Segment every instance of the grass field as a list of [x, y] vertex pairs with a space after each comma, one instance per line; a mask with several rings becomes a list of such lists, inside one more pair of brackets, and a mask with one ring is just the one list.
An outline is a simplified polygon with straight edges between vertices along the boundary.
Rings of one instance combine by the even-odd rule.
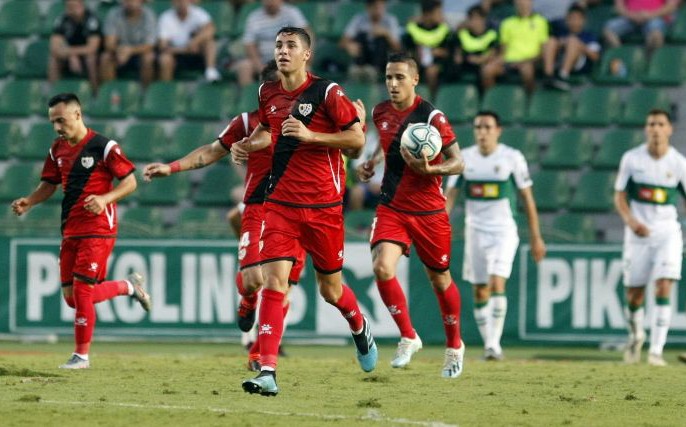
[[391, 346], [381, 346], [379, 366], [372, 374], [365, 374], [357, 367], [353, 347], [288, 346], [289, 357], [281, 359], [278, 380], [281, 391], [275, 398], [246, 394], [241, 389], [240, 382], [252, 376], [245, 368], [245, 353], [238, 345], [181, 343], [94, 343], [91, 355], [92, 369], [66, 372], [55, 368], [70, 355], [71, 344], [25, 344], [0, 342], [0, 425], [5, 426], [228, 426], [315, 426], [324, 425], [357, 426], [538, 425], [605, 426], [652, 425], [657, 426], [684, 425], [686, 418], [686, 366], [676, 361], [676, 351], [667, 352], [668, 368], [654, 368], [646, 365], [626, 366], [620, 363], [621, 354], [589, 348], [506, 348], [507, 360], [499, 363], [479, 361], [480, 351], [476, 346], [468, 347], [464, 374], [457, 380], [441, 379], [442, 349], [437, 347], [424, 348], [407, 369], [393, 370], [388, 363], [395, 349]]

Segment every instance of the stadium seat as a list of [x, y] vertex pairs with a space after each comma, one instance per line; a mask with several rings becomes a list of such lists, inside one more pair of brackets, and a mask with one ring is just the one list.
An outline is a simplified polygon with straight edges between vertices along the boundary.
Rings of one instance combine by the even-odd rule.
[[86, 125], [90, 128], [104, 136], [114, 140], [121, 144], [120, 136], [115, 126], [110, 123], [106, 122], [90, 121], [86, 121]]
[[218, 2], [203, 2], [199, 5], [206, 10], [210, 14], [216, 30], [215, 34], [215, 38], [229, 37], [231, 32], [234, 21], [234, 14], [233, 7], [230, 3], [225, 1]]
[[9, 0], [0, 6], [0, 38], [15, 37], [28, 37], [38, 32], [40, 23], [40, 10], [36, 1], [32, 0]]
[[466, 148], [475, 144], [475, 141], [473, 132], [473, 128], [471, 124], [464, 124], [457, 126], [453, 126], [453, 130], [457, 138], [458, 143], [460, 148], [462, 149]]
[[435, 100], [434, 106], [443, 112], [451, 123], [471, 122], [478, 109], [478, 92], [476, 86], [472, 85], [456, 84], [446, 84], [441, 86]]
[[595, 222], [592, 215], [577, 213], [567, 213], [558, 215], [552, 221], [552, 228], [548, 233], [544, 232], [544, 236], [547, 242], [554, 243], [561, 243], [565, 242], [574, 243], [592, 243], [596, 242], [596, 229]]
[[18, 123], [14, 122], [0, 122], [0, 160], [5, 160], [12, 154], [13, 148], [25, 143], [27, 142]]
[[385, 98], [384, 97], [381, 92], [379, 85], [360, 83], [352, 83], [344, 85], [344, 90], [349, 99], [353, 101], [360, 99], [365, 104], [367, 116], [367, 120], [371, 125], [371, 114], [374, 107]]
[[159, 158], [165, 161], [170, 161], [178, 159], [184, 156], [194, 149], [198, 147], [212, 142], [217, 136], [214, 131], [214, 125], [209, 125], [193, 122], [183, 122], [172, 132], [170, 142], [162, 147], [159, 147], [155, 155]]
[[596, 153], [591, 163], [593, 168], [600, 170], [606, 169], [611, 170], [617, 170], [622, 156], [628, 150], [640, 144], [643, 140], [643, 133], [639, 131], [634, 131], [627, 129], [613, 129], [606, 132], [603, 136]]
[[348, 68], [351, 62], [351, 59], [347, 52], [339, 47], [337, 43], [324, 39], [319, 39], [316, 43], [315, 53], [313, 61], [313, 68], [316, 74], [334, 81], [341, 83], [346, 79]]
[[675, 43], [684, 44], [686, 43], [686, 8], [680, 7], [676, 13], [674, 22], [672, 25], [668, 34], [669, 40]]
[[683, 47], [675, 46], [663, 46], [655, 51], [652, 55], [649, 62], [647, 72], [641, 79], [642, 83], [647, 85], [676, 86], [682, 84], [686, 79], [686, 57]]
[[371, 230], [371, 226], [375, 217], [376, 212], [372, 209], [363, 209], [361, 210], [346, 211], [344, 215], [346, 240], [357, 241], [368, 241]]
[[537, 90], [532, 96], [527, 111], [527, 115], [522, 121], [527, 124], [546, 126], [556, 126], [562, 124], [569, 116], [571, 112], [571, 98], [569, 93], [551, 90]]
[[16, 45], [10, 40], [0, 40], [0, 78], [3, 78], [13, 73], [15, 69], [17, 62], [17, 57], [18, 57]]
[[148, 183], [140, 183], [137, 190], [133, 196], [143, 205], [174, 205], [185, 199], [188, 193], [189, 185], [189, 180], [187, 174], [175, 174], [168, 177], [156, 179]]
[[[331, 17], [329, 13], [329, 5], [324, 3], [314, 2], [301, 2], [296, 4], [296, 6], [303, 14], [309, 25], [309, 26], [313, 33], [318, 35], [325, 34], [331, 27]], [[319, 49], [315, 52], [319, 55]]]
[[253, 83], [241, 88], [239, 97], [234, 110], [230, 112], [231, 116], [239, 114], [243, 112], [248, 112], [256, 110], [258, 107], [258, 90], [261, 83]]
[[39, 183], [40, 175], [42, 164], [31, 162], [22, 162], [20, 163], [15, 163], [9, 166], [0, 180], [0, 202], [10, 202], [17, 198], [25, 196], [31, 193]]
[[155, 154], [157, 149], [166, 145], [168, 139], [162, 126], [156, 123], [136, 123], [129, 126], [120, 144], [127, 157], [133, 161], [148, 161], [155, 160]]
[[135, 115], [139, 118], [150, 119], [174, 119], [180, 114], [184, 106], [184, 88], [182, 84], [174, 81], [159, 81], [153, 83], [148, 87], [143, 96], [140, 108]]
[[496, 112], [499, 116], [502, 124], [507, 125], [521, 120], [526, 110], [526, 95], [522, 87], [511, 85], [497, 85], [486, 92], [483, 99], [481, 107], [482, 110], [487, 110]]
[[118, 220], [118, 235], [121, 237], [160, 237], [165, 236], [164, 227], [164, 217], [162, 208], [154, 207], [132, 207], [125, 210], [120, 216]]
[[621, 116], [618, 118], [617, 123], [622, 126], [644, 126], [647, 114], [651, 109], [660, 108], [670, 112], [671, 108], [670, 100], [667, 92], [663, 89], [647, 87], [639, 87], [630, 92], [625, 101]]
[[51, 146], [54, 141], [58, 136], [50, 122], [41, 122], [33, 125], [30, 129], [25, 140], [21, 143], [13, 147], [14, 155], [23, 160], [32, 160], [43, 161], [48, 154]]
[[[56, 203], [49, 204], [43, 203], [42, 204], [32, 207], [26, 214], [22, 216], [21, 231], [21, 236], [46, 237], [61, 237], [61, 205]], [[52, 197], [57, 198], [56, 195]]]
[[578, 126], [608, 126], [614, 121], [620, 108], [620, 98], [619, 91], [613, 88], [596, 86], [589, 86], [580, 93], [574, 112], [568, 123]]
[[23, 78], [38, 78], [43, 79], [47, 78], [47, 72], [49, 56], [49, 40], [45, 39], [39, 39], [30, 43], [19, 60], [14, 73], [16, 77]]
[[532, 176], [533, 184], [533, 194], [538, 210], [544, 212], [553, 212], [566, 207], [567, 203], [569, 199], [570, 191], [569, 183], [565, 172], [550, 170], [541, 170]]
[[192, 238], [220, 238], [224, 239], [234, 237], [233, 233], [229, 224], [225, 219], [225, 214], [223, 209], [218, 209], [195, 207], [190, 207], [182, 210], [179, 215], [177, 222], [171, 229], [171, 234], [177, 237]]
[[603, 28], [608, 19], [615, 16], [614, 4], [605, 4], [601, 4], [590, 7], [586, 16], [586, 29], [596, 35], [601, 35], [603, 31]]
[[405, 28], [406, 24], [414, 17], [419, 16], [421, 12], [421, 9], [419, 4], [415, 2], [402, 2], [396, 3], [388, 10], [393, 15], [395, 15], [398, 20], [399, 24], [401, 28]]
[[36, 81], [22, 80], [13, 80], [6, 83], [2, 88], [0, 95], [0, 116], [21, 116], [25, 117], [30, 115], [34, 112], [40, 111], [45, 113], [45, 109], [41, 104], [42, 95], [40, 82]]
[[248, 15], [254, 10], [261, 7], [261, 2], [252, 2], [243, 4], [239, 11], [235, 16], [233, 23], [232, 28], [231, 38], [236, 39], [241, 38], [245, 30], [245, 27]]
[[102, 118], [126, 118], [137, 110], [140, 93], [140, 87], [138, 83], [132, 81], [114, 80], [105, 83], [100, 87], [98, 95], [91, 103], [90, 107], [86, 113], [93, 117]]
[[508, 127], [503, 129], [500, 142], [518, 150], [521, 151], [529, 164], [538, 161], [539, 155], [539, 147], [536, 134], [533, 130], [517, 127]]
[[[607, 49], [603, 54], [601, 58], [600, 64], [594, 77], [596, 82], [604, 84], [615, 84], [626, 85], [634, 83], [643, 72], [645, 67], [644, 47], [637, 45], [625, 45], [619, 47]], [[613, 60], [617, 60], [621, 61], [626, 69], [626, 75], [613, 75], [611, 71], [611, 64]]]
[[423, 99], [433, 103], [433, 99], [429, 88], [428, 85], [420, 83], [415, 87], [415, 91], [417, 95], [421, 96]]
[[83, 105], [88, 105], [92, 100], [92, 93], [90, 85], [88, 81], [83, 79], [63, 79], [54, 83], [51, 88], [48, 95], [45, 100], [45, 105], [47, 109], [47, 103], [50, 97], [59, 93], [67, 93], [67, 92], [76, 94]]
[[612, 172], [596, 171], [589, 171], [582, 175], [576, 187], [576, 189], [569, 205], [570, 210], [576, 212], [609, 212], [613, 206], [613, 194], [614, 176]]
[[342, 36], [346, 27], [353, 17], [358, 13], [364, 13], [364, 7], [355, 7], [355, 4], [338, 2], [335, 6], [335, 10], [333, 13], [333, 21], [329, 31], [325, 33], [325, 36], [333, 40], [339, 40]]
[[562, 129], [555, 132], [552, 137], [550, 143], [541, 160], [541, 166], [547, 169], [579, 169], [589, 161], [592, 149], [592, 142], [589, 132], [576, 128]]
[[39, 30], [41, 36], [46, 38], [50, 36], [52, 33], [53, 28], [58, 17], [59, 17], [65, 12], [64, 1], [52, 1], [48, 8]]
[[221, 161], [209, 168], [206, 172], [193, 198], [196, 205], [201, 206], [229, 206], [234, 204], [230, 198], [231, 191], [234, 187], [243, 185], [243, 180], [234, 169], [233, 165], [229, 164], [225, 161]]
[[188, 119], [197, 120], [228, 120], [231, 108], [236, 102], [235, 88], [224, 85], [219, 86], [209, 83], [202, 83], [197, 86], [195, 91], [189, 94], [188, 106], [184, 112], [184, 117]]

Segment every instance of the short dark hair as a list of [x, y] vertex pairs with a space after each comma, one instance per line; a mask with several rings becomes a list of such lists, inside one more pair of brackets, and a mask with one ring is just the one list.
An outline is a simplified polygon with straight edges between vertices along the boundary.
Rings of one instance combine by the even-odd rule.
[[495, 122], [497, 127], [501, 127], [501, 121], [499, 115], [495, 112], [491, 110], [479, 110], [475, 116], [475, 118], [482, 117], [491, 117], [493, 118]]
[[48, 102], [48, 107], [51, 108], [60, 103], [70, 104], [75, 103], [80, 107], [81, 103], [77, 95], [73, 93], [61, 93], [52, 97]]
[[477, 5], [470, 7], [467, 12], [467, 17], [471, 18], [475, 15], [480, 16], [478, 17], [486, 18], [488, 15], [486, 11], [480, 5]]
[[277, 36], [281, 34], [293, 34], [297, 35], [306, 46], [307, 48], [311, 48], [311, 38], [307, 31], [303, 28], [299, 27], [286, 26], [288, 27], [283, 27], [277, 32]]
[[575, 13], [574, 12], [582, 14], [584, 16], [586, 16], [586, 8], [583, 6], [577, 3], [573, 3], [569, 8], [568, 7], [567, 14]]
[[437, 8], [442, 7], [442, 0], [422, 0], [421, 3], [421, 12], [424, 13], [429, 13], [433, 11]]
[[661, 115], [665, 117], [666, 117], [670, 124], [672, 123], [671, 114], [671, 113], [666, 110], [659, 108], [653, 108], [648, 112], [648, 116]]
[[416, 72], [418, 72], [418, 64], [416, 60], [408, 53], [403, 51], [399, 52], [393, 53], [388, 56], [387, 63], [396, 63], [400, 62], [405, 63], [412, 69]]
[[278, 80], [278, 68], [277, 64], [275, 60], [270, 60], [263, 68], [260, 74], [260, 80], [263, 82], [274, 81]]

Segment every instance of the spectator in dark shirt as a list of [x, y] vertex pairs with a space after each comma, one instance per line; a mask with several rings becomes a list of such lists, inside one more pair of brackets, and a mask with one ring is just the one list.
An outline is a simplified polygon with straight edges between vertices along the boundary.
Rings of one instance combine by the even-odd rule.
[[456, 44], [457, 45], [454, 53], [454, 62], [458, 67], [460, 78], [468, 76], [473, 78], [470, 80], [480, 81], [481, 68], [487, 62], [495, 56], [498, 42], [498, 35], [496, 30], [487, 27], [487, 13], [481, 6], [477, 5], [470, 8], [467, 13], [467, 19], [462, 27], [457, 31]]

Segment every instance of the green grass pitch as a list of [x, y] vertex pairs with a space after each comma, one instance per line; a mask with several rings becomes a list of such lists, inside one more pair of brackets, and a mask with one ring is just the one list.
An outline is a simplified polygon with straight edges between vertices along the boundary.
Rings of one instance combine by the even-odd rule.
[[440, 379], [442, 348], [429, 346], [417, 354], [408, 368], [395, 370], [388, 365], [395, 348], [390, 345], [381, 346], [379, 365], [373, 373], [365, 374], [357, 366], [352, 345], [341, 347], [288, 345], [289, 357], [282, 358], [277, 380], [281, 391], [277, 397], [265, 397], [243, 393], [240, 383], [253, 375], [245, 369], [246, 354], [238, 344], [158, 343], [127, 343], [95, 342], [91, 354], [91, 370], [65, 371], [56, 369], [70, 354], [72, 344], [25, 344], [0, 342], [0, 425], [5, 426], [310, 426], [331, 425], [348, 426], [494, 426], [503, 425], [526, 426], [655, 426], [684, 425], [686, 418], [686, 365], [677, 362], [676, 350], [666, 352], [669, 367], [624, 366], [619, 352], [602, 352], [594, 348], [547, 347], [543, 348], [506, 348], [507, 359], [501, 363], [480, 361], [481, 350], [476, 345], [468, 346], [464, 374], [457, 380]]

